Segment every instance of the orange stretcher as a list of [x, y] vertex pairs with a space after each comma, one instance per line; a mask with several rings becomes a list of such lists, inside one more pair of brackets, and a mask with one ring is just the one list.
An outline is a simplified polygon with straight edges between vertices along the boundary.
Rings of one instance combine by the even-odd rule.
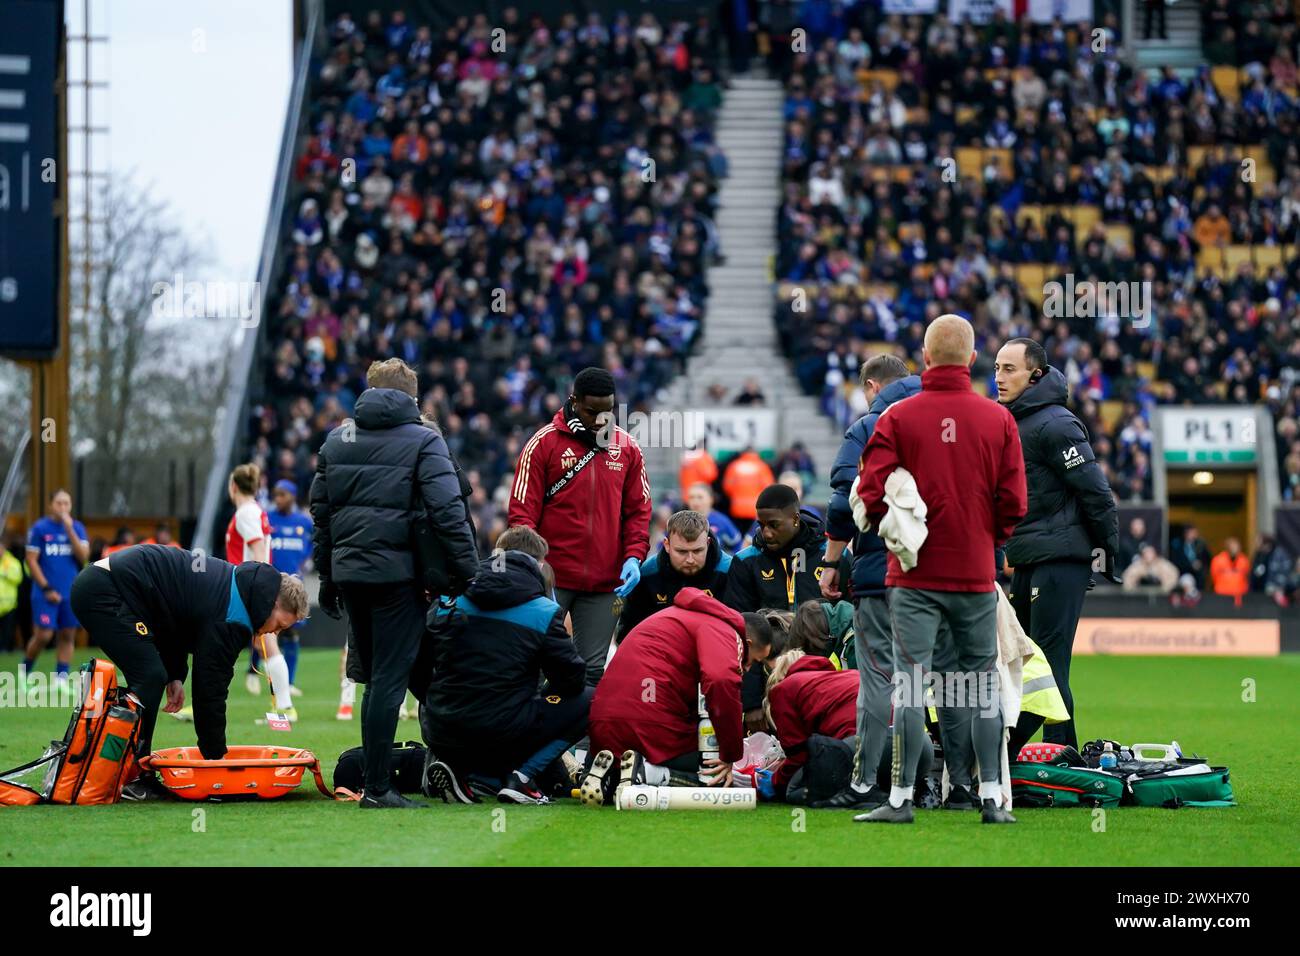
[[334, 795], [324, 784], [319, 760], [310, 750], [273, 746], [232, 746], [223, 759], [205, 760], [197, 747], [182, 747], [154, 751], [140, 761], [140, 769], [153, 770], [162, 784], [177, 797], [190, 800], [245, 798], [276, 799], [297, 788], [306, 770], [312, 771], [318, 790], [326, 797], [334, 800]]

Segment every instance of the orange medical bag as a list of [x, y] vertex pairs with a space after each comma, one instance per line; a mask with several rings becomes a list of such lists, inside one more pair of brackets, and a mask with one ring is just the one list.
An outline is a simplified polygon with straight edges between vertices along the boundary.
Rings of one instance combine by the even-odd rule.
[[138, 744], [142, 705], [137, 697], [116, 684], [116, 667], [109, 661], [93, 658], [81, 667], [78, 677], [80, 696], [62, 741], [53, 741], [40, 758], [0, 774], [0, 805], [31, 805], [43, 802], [83, 805], [117, 803], [123, 786], [139, 774], [135, 753]]

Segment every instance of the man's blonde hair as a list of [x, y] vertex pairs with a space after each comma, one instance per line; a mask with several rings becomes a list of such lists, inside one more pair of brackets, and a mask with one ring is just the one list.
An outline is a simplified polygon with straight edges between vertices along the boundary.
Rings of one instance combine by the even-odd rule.
[[935, 319], [926, 329], [924, 337], [924, 346], [932, 366], [943, 365], [959, 365], [965, 367], [969, 365], [974, 348], [974, 335], [973, 328], [967, 320], [954, 314], [945, 314]]
[[374, 388], [393, 388], [404, 392], [415, 398], [418, 391], [418, 381], [415, 371], [401, 359], [395, 357], [386, 360], [374, 362], [369, 366], [366, 375], [367, 386]]
[[304, 583], [300, 578], [281, 571], [280, 588], [276, 603], [277, 607], [292, 613], [297, 620], [304, 620], [308, 614], [308, 599]]

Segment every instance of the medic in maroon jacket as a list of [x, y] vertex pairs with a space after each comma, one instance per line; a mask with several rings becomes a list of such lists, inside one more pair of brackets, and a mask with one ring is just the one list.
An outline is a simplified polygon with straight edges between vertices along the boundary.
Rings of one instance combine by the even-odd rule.
[[770, 651], [770, 630], [758, 614], [742, 615], [696, 588], [687, 587], [678, 592], [673, 605], [648, 617], [624, 638], [596, 690], [590, 713], [589, 730], [592, 752], [635, 750], [652, 763], [661, 764], [698, 752], [699, 721], [697, 687], [702, 694], [717, 737], [719, 759], [731, 764], [742, 758], [744, 736], [740, 690], [742, 667], [751, 661], [765, 659]]

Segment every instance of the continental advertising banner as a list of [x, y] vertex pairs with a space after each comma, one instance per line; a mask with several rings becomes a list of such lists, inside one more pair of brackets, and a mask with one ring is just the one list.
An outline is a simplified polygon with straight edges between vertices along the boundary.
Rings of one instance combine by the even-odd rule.
[[1280, 623], [1275, 620], [1207, 619], [1187, 618], [1172, 619], [1150, 618], [1086, 618], [1080, 618], [1073, 649], [1073, 654], [1224, 656], [1277, 656], [1280, 652]]

